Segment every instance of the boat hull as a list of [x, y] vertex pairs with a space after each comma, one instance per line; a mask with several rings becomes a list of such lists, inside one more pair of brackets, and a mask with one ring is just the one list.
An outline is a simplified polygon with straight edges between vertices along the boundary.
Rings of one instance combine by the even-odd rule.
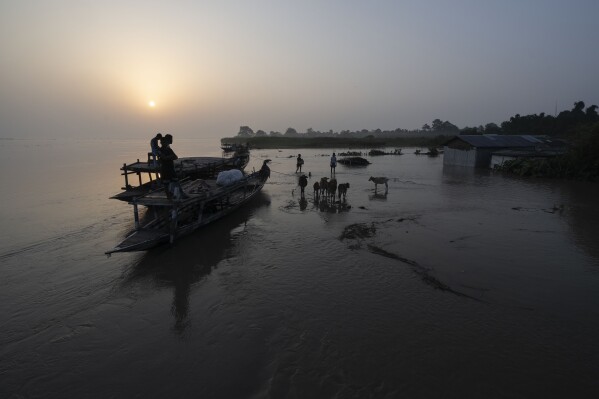
[[[188, 198], [181, 200], [169, 200], [163, 192], [154, 192], [143, 197], [134, 199], [132, 205], [144, 205], [152, 209], [148, 212], [154, 214], [150, 221], [139, 227], [125, 238], [122, 242], [105, 253], [108, 255], [119, 252], [144, 251], [163, 244], [172, 243], [175, 239], [189, 234], [227, 215], [251, 201], [256, 197], [263, 187], [266, 180], [257, 173], [246, 177], [241, 181], [228, 187], [217, 187], [216, 185], [194, 194], [193, 188], [198, 186], [198, 182], [192, 182], [182, 185], [183, 190], [190, 193]], [[202, 184], [208, 184], [204, 180]]]

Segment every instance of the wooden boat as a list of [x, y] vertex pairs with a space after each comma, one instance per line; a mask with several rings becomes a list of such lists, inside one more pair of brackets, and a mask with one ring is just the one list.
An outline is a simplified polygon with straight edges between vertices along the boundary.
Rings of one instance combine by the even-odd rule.
[[[143, 251], [165, 243], [173, 243], [176, 238], [189, 234], [203, 226], [215, 221], [232, 212], [254, 198], [262, 189], [270, 174], [270, 170], [265, 160], [262, 169], [258, 172], [243, 176], [240, 180], [225, 186], [217, 184], [215, 179], [198, 179], [181, 182], [179, 188], [186, 194], [177, 196], [177, 188], [172, 198], [168, 198], [164, 188], [157, 189], [131, 199], [130, 203], [133, 207], [134, 214], [135, 230], [113, 249], [104, 252], [108, 255], [117, 252]], [[140, 220], [139, 209], [140, 205], [149, 208]]]
[[[229, 157], [192, 157], [180, 158], [174, 161], [175, 170], [177, 174], [178, 179], [214, 178], [218, 173], [225, 170], [236, 169], [243, 170], [247, 165], [249, 161], [249, 152], [237, 152]], [[141, 196], [157, 188], [159, 181], [160, 163], [152, 161], [148, 154], [148, 160], [144, 162], [139, 160], [130, 164], [124, 164], [120, 169], [125, 180], [124, 191], [113, 196], [111, 198], [129, 202], [132, 198]], [[143, 182], [143, 176], [147, 176], [147, 181]], [[132, 175], [136, 175], [137, 179], [131, 179]]]
[[343, 165], [348, 166], [365, 166], [370, 164], [371, 163], [367, 160], [361, 157], [346, 157], [338, 160], [337, 162]]
[[249, 150], [248, 146], [242, 144], [232, 143], [224, 143], [221, 145], [221, 149], [226, 153], [231, 152], [248, 152]]

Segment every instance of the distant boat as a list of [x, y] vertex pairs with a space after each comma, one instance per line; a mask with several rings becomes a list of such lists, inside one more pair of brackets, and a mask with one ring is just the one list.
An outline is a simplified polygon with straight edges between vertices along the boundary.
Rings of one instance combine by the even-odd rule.
[[361, 157], [343, 157], [345, 158], [340, 158], [337, 162], [343, 165], [348, 166], [365, 166], [370, 164], [371, 163], [367, 160]]
[[249, 146], [241, 144], [233, 143], [224, 143], [221, 145], [221, 149], [226, 153], [231, 152], [245, 152], [249, 151]]

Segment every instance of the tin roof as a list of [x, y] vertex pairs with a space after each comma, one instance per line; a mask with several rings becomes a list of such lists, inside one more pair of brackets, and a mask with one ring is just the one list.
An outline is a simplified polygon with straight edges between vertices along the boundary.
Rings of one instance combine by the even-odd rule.
[[458, 139], [467, 143], [474, 147], [481, 148], [496, 148], [517, 147], [521, 148], [526, 147], [534, 147], [537, 145], [544, 143], [543, 136], [523, 135], [505, 135], [488, 134], [484, 135], [461, 135], [454, 137], [451, 141]]

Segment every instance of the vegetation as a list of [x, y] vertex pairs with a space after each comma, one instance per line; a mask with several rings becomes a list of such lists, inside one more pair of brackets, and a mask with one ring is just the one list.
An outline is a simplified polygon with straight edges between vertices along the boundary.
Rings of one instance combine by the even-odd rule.
[[518, 114], [499, 124], [489, 123], [484, 126], [459, 128], [448, 121], [434, 119], [431, 124], [424, 124], [421, 129], [413, 130], [397, 129], [389, 131], [383, 131], [379, 129], [354, 131], [344, 130], [340, 132], [320, 132], [310, 128], [304, 133], [298, 133], [296, 129], [290, 127], [283, 133], [272, 131], [268, 133], [262, 130], [255, 132], [248, 126], [241, 126], [237, 136], [220, 139], [224, 143], [233, 143], [248, 144], [253, 148], [368, 148], [372, 149], [389, 146], [402, 147], [428, 147], [427, 155], [436, 156], [438, 147], [456, 134], [524, 134], [543, 135], [564, 139], [572, 144], [567, 154], [553, 158], [517, 160], [505, 163], [501, 170], [525, 176], [540, 176], [595, 180], [599, 179], [599, 117], [597, 104], [586, 107], [584, 101], [577, 101], [571, 110], [565, 110], [553, 116], [544, 113], [522, 116]]
[[399, 137], [379, 138], [371, 137], [357, 138], [333, 136], [331, 137], [311, 137], [301, 136], [297, 137], [277, 136], [262, 136], [223, 138], [220, 142], [227, 143], [232, 143], [247, 144], [252, 148], [376, 148], [389, 146], [402, 147], [426, 147], [439, 146], [449, 139], [449, 136], [440, 135], [432, 137]]
[[599, 181], [599, 123], [595, 123], [581, 128], [572, 141], [572, 146], [566, 154], [552, 158], [542, 159], [519, 159], [505, 162], [498, 170], [504, 171], [522, 176], [561, 178], [596, 181]]

